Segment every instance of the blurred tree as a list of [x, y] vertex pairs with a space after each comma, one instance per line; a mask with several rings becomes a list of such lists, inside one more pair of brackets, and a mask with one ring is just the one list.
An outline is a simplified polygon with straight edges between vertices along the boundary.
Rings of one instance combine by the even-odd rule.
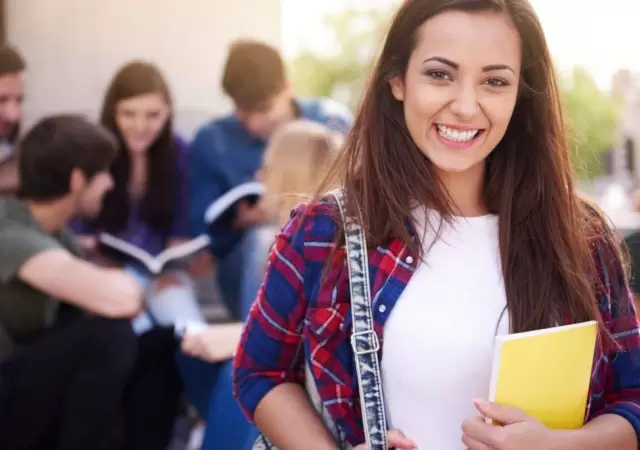
[[389, 9], [374, 8], [366, 10], [351, 8], [339, 14], [327, 17], [325, 21], [334, 50], [323, 55], [307, 50], [301, 51], [293, 62], [292, 69], [298, 95], [305, 96], [322, 96], [331, 97], [355, 110], [372, 65], [379, 50], [378, 46], [381, 42], [392, 13]]
[[[292, 67], [298, 95], [331, 97], [355, 110], [384, 36], [396, 5], [390, 9], [373, 8], [368, 10], [352, 8], [326, 19], [329, 43], [333, 51], [322, 54], [308, 50], [301, 51], [293, 62]], [[618, 117], [618, 104], [610, 94], [600, 89], [591, 75], [583, 67], [576, 67], [568, 74], [560, 74], [561, 93], [569, 126], [572, 148], [572, 158], [577, 176], [581, 179], [592, 179], [603, 172], [602, 153], [610, 148], [613, 142], [613, 136]]]
[[602, 158], [603, 152], [610, 150], [614, 142], [614, 132], [618, 121], [619, 103], [611, 94], [600, 89], [595, 81], [588, 71], [582, 67], [575, 67], [570, 74], [561, 74], [560, 79], [560, 86], [565, 113], [568, 120], [574, 169], [578, 178], [588, 180], [602, 174], [604, 165]]

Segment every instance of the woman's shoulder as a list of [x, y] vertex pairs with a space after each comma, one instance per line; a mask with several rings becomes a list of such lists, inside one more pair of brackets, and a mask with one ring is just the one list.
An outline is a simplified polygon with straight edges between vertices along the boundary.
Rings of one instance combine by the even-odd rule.
[[327, 195], [315, 200], [311, 200], [300, 203], [291, 210], [290, 218], [284, 225], [281, 230], [281, 236], [292, 241], [297, 241], [301, 244], [315, 246], [319, 245], [326, 246], [334, 241], [339, 217], [339, 210], [335, 200], [331, 195]]
[[174, 141], [173, 149], [176, 163], [180, 170], [184, 172], [186, 169], [188, 162], [188, 157], [189, 145], [187, 141], [183, 137], [178, 134], [173, 134], [173, 143]]
[[173, 139], [175, 143], [177, 151], [182, 153], [186, 153], [189, 147], [189, 143], [183, 136], [178, 133], [174, 133], [173, 135]]
[[188, 153], [189, 147], [188, 141], [178, 134], [173, 135], [174, 150], [177, 160], [181, 160], [185, 159]]

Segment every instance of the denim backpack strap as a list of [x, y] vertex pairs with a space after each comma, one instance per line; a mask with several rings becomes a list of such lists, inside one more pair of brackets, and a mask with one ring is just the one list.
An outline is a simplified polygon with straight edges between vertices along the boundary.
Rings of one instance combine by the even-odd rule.
[[343, 223], [350, 286], [352, 321], [351, 345], [355, 358], [361, 405], [366, 442], [371, 450], [387, 450], [387, 426], [384, 405], [380, 365], [378, 354], [380, 343], [374, 328], [370, 289], [367, 250], [364, 231], [354, 219], [345, 214], [344, 192], [341, 188], [330, 192], [335, 198], [339, 208]]
[[[342, 189], [329, 192], [338, 204], [344, 225], [351, 297], [352, 327], [351, 345], [355, 356], [357, 376], [366, 442], [370, 450], [388, 450], [386, 435], [387, 428], [382, 390], [380, 365], [377, 353], [380, 347], [379, 341], [374, 329], [370, 293], [367, 251], [363, 229], [356, 222], [345, 217], [344, 208], [344, 195]], [[324, 407], [309, 371], [309, 365], [305, 365], [305, 386], [314, 407], [319, 414], [327, 428], [341, 450], [352, 450], [351, 446], [345, 441], [342, 433]], [[262, 433], [253, 445], [252, 450], [280, 450]]]

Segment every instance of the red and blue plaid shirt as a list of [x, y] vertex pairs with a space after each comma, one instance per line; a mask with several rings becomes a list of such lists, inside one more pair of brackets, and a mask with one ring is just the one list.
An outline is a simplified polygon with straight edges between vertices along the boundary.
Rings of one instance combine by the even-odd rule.
[[[301, 205], [294, 212], [292, 218], [277, 237], [269, 259], [266, 278], [251, 311], [235, 361], [234, 392], [246, 415], [251, 419], [258, 404], [271, 389], [282, 383], [303, 383], [305, 361], [310, 368], [323, 403], [352, 446], [364, 442], [354, 359], [349, 339], [351, 318], [348, 273], [344, 264], [344, 250], [333, 252], [336, 227], [334, 220], [336, 207], [328, 201], [321, 201], [304, 215], [305, 206]], [[596, 351], [586, 418], [590, 419], [604, 413], [617, 414], [627, 418], [640, 437], [640, 339], [635, 311], [621, 264], [614, 264], [615, 270], [607, 269], [601, 260], [612, 257], [611, 249], [600, 245], [594, 252], [604, 287], [598, 294], [598, 302], [603, 321], [620, 346]], [[375, 329], [383, 345], [382, 333], [386, 321], [417, 266], [418, 260], [401, 241], [395, 239], [388, 246], [369, 251], [369, 265]], [[612, 298], [612, 292], [623, 292], [625, 298]], [[329, 257], [335, 258], [330, 264], [326, 264]]]

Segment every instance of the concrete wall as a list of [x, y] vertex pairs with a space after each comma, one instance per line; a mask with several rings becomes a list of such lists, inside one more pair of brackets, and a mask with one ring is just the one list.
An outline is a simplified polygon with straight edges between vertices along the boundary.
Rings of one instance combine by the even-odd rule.
[[8, 41], [20, 48], [29, 66], [27, 99], [25, 104], [26, 126], [44, 114], [61, 111], [83, 112], [96, 117], [107, 84], [118, 67], [132, 58], [144, 58], [153, 61], [162, 68], [172, 88], [176, 110], [176, 128], [187, 135], [213, 114], [228, 112], [229, 106], [219, 89], [220, 74], [229, 42], [239, 37], [259, 38], [280, 46], [281, 32], [280, 0], [6, 0]]

